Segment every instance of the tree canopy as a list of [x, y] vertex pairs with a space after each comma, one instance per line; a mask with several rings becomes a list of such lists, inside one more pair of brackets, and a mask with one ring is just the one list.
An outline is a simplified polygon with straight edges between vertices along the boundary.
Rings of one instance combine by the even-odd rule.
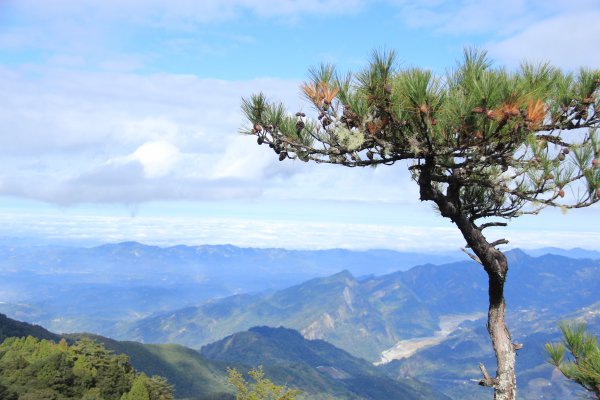
[[8, 337], [0, 346], [0, 399], [49, 399], [66, 400], [71, 399], [104, 400], [138, 399], [143, 400], [173, 400], [173, 387], [163, 378], [156, 376], [150, 377], [136, 372], [130, 364], [128, 358], [123, 355], [115, 355], [94, 340], [83, 339], [70, 346], [63, 339], [58, 343], [48, 340], [39, 340], [30, 336], [23, 338]]
[[429, 200], [443, 190], [449, 190], [460, 199], [461, 210], [471, 221], [493, 217], [508, 219], [527, 213], [536, 213], [544, 206], [583, 207], [600, 200], [600, 143], [596, 129], [600, 116], [597, 92], [600, 85], [600, 72], [583, 68], [576, 73], [566, 73], [548, 64], [523, 64], [519, 70], [510, 72], [503, 68], [494, 68], [484, 51], [466, 50], [463, 61], [445, 76], [435, 76], [430, 70], [415, 68], [397, 69], [394, 52], [374, 53], [369, 66], [358, 73], [339, 74], [331, 64], [310, 70], [310, 80], [302, 85], [302, 93], [316, 111], [316, 118], [307, 117], [305, 113], [288, 114], [283, 104], [269, 102], [262, 93], [243, 100], [242, 108], [251, 125], [243, 133], [258, 135], [258, 144], [268, 144], [282, 160], [286, 158], [344, 165], [350, 167], [389, 164], [402, 160], [414, 161], [410, 168], [415, 180], [430, 181], [432, 190], [421, 193], [422, 200]]
[[228, 381], [236, 390], [236, 400], [295, 400], [301, 392], [295, 389], [291, 389], [284, 386], [280, 386], [275, 384], [265, 377], [261, 367], [251, 369], [248, 374], [254, 382], [250, 382], [246, 381], [241, 373], [234, 369], [228, 369], [229, 375]]

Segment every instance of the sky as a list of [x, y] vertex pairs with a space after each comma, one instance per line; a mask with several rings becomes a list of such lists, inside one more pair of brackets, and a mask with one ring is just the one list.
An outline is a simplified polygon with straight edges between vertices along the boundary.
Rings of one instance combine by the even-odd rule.
[[[241, 99], [262, 90], [270, 99], [285, 102], [291, 111], [309, 109], [299, 94], [299, 84], [307, 78], [307, 70], [322, 63], [334, 63], [340, 71], [361, 70], [373, 49], [395, 49], [402, 66], [420, 66], [441, 74], [453, 67], [466, 47], [486, 49], [496, 64], [515, 69], [521, 61], [548, 61], [569, 71], [584, 66], [600, 69], [600, 0], [538, 1], [400, 0], [0, 0], [0, 238], [28, 238], [41, 241], [93, 244], [131, 240], [160, 245], [230, 244], [253, 247], [387, 249], [429, 251], [459, 249], [465, 243], [451, 223], [437, 215], [430, 204], [419, 202], [417, 186], [410, 180], [404, 164], [362, 169], [279, 161], [273, 152], [238, 132], [245, 124], [240, 109]], [[600, 241], [600, 208], [596, 206], [563, 214], [557, 209], [515, 219], [505, 228], [487, 231], [490, 239], [508, 238], [512, 247], [536, 248], [545, 246], [597, 248]]]

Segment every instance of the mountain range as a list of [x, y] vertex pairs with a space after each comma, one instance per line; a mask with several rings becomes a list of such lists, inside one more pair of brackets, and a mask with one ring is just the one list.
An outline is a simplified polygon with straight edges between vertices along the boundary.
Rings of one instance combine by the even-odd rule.
[[[163, 372], [152, 372], [178, 380], [180, 388], [193, 387], [193, 373], [208, 377], [206, 386], [218, 388], [205, 396], [224, 396], [226, 365], [248, 370], [258, 360], [265, 361], [265, 371], [279, 382], [314, 382], [316, 386], [306, 386], [304, 391], [342, 398], [388, 398], [365, 391], [373, 382], [360, 388], [353, 385], [377, 370], [378, 385], [393, 393], [413, 387], [422, 394], [443, 392], [448, 398], [472, 400], [488, 395], [469, 380], [481, 378], [477, 366], [482, 361], [491, 372], [495, 367], [483, 317], [487, 306], [487, 277], [479, 265], [468, 259], [438, 265], [422, 264], [410, 268], [401, 262], [402, 252], [291, 252], [273, 249], [241, 249], [230, 246], [213, 246], [160, 248], [131, 242], [85, 249], [42, 246], [38, 249], [26, 246], [0, 247], [0, 310], [14, 317], [62, 332], [89, 331], [120, 340], [101, 338], [119, 352], [128, 351], [148, 366], [157, 364]], [[578, 391], [547, 364], [543, 344], [561, 338], [556, 325], [562, 319], [586, 320], [594, 333], [598, 332], [600, 309], [600, 262], [594, 252], [577, 249], [565, 252], [583, 258], [575, 259], [556, 254], [534, 256], [518, 249], [507, 252], [510, 270], [506, 287], [507, 321], [515, 342], [524, 344], [517, 361], [521, 399], [561, 399], [576, 395]], [[351, 374], [334, 360], [345, 360], [351, 356], [366, 368], [359, 375]], [[319, 361], [314, 345], [322, 342], [333, 348], [328, 363]], [[269, 276], [287, 269], [291, 274], [271, 283]], [[387, 384], [390, 380], [408, 385], [401, 390]], [[318, 266], [330, 262], [329, 257], [340, 257], [336, 265]], [[235, 285], [224, 287], [229, 275]], [[300, 349], [288, 357], [284, 350]], [[414, 379], [431, 386], [430, 390]]]
[[[317, 277], [325, 277], [346, 269], [359, 280], [371, 276], [380, 276], [428, 263], [440, 265], [468, 259], [460, 251], [426, 254], [383, 250], [351, 251], [338, 249], [314, 251], [300, 250], [242, 248], [229, 245], [211, 246], [182, 246], [162, 247], [145, 245], [135, 242], [127, 242], [90, 247], [77, 247], [45, 244], [11, 238], [0, 238], [0, 278], [4, 284], [0, 288], [0, 311], [21, 320], [38, 323], [58, 332], [87, 331], [108, 335], [113, 335], [115, 325], [122, 321], [128, 322], [160, 313], [201, 304], [209, 300], [239, 294], [255, 294], [281, 290]], [[600, 258], [598, 252], [580, 249], [565, 250], [550, 248], [535, 250], [528, 250], [528, 254], [547, 252], [564, 255], [574, 258]], [[77, 302], [68, 301], [77, 297]]]
[[[323, 339], [355, 355], [371, 361], [378, 361], [383, 351], [395, 345], [398, 341], [433, 335], [439, 328], [440, 317], [452, 315], [469, 319], [487, 310], [487, 277], [478, 265], [470, 260], [438, 266], [429, 264], [381, 276], [356, 279], [348, 270], [325, 278], [318, 278], [272, 293], [253, 295], [239, 295], [211, 301], [199, 306], [191, 307], [139, 320], [121, 332], [115, 332], [116, 336], [151, 343], [178, 343], [195, 348], [256, 325], [283, 326], [296, 329], [309, 339]], [[506, 296], [510, 312], [522, 310], [535, 310], [549, 314], [554, 319], [600, 300], [600, 261], [586, 259], [578, 260], [557, 256], [530, 257], [520, 250], [507, 252], [510, 267]]]
[[[32, 245], [16, 240], [0, 240], [0, 278], [4, 284], [0, 288], [0, 311], [22, 320], [39, 323], [57, 332], [88, 331], [111, 335], [113, 326], [120, 320], [130, 321], [162, 311], [167, 311], [199, 304], [210, 299], [241, 293], [254, 293], [282, 289], [312, 278], [330, 275], [345, 269], [358, 276], [387, 273], [407, 269], [419, 263], [460, 259], [465, 256], [459, 253], [423, 254], [383, 250], [351, 251], [338, 249], [314, 251], [244, 248], [227, 245], [213, 246], [182, 246], [162, 247], [145, 245], [135, 242], [125, 242], [88, 248], [48, 245]], [[80, 301], [71, 302], [74, 297]]]
[[116, 336], [151, 343], [177, 343], [196, 348], [219, 339], [226, 335], [245, 330], [255, 325], [284, 326], [299, 330], [307, 339], [324, 339], [361, 357], [373, 360], [380, 351], [393, 345], [400, 338], [427, 335], [437, 328], [437, 319], [417, 299], [416, 295], [398, 281], [373, 278], [360, 282], [346, 271], [325, 278], [317, 278], [271, 294], [257, 295], [240, 295], [212, 301], [198, 307], [192, 307], [140, 320]]

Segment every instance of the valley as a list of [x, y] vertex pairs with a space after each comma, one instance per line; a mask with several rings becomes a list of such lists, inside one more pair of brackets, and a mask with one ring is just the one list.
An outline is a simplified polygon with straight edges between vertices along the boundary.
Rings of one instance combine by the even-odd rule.
[[439, 317], [439, 329], [431, 336], [402, 340], [397, 343], [391, 348], [382, 352], [380, 360], [373, 364], [380, 365], [388, 363], [392, 361], [407, 358], [424, 348], [439, 344], [442, 342], [452, 333], [465, 321], [474, 321], [485, 317], [486, 314], [482, 312], [475, 312], [477, 313], [453, 315], [443, 315]]

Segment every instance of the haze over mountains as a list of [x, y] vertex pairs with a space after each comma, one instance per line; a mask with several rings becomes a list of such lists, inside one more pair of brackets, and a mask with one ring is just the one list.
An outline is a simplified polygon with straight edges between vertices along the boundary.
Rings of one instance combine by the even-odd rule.
[[[299, 251], [271, 249], [240, 248], [233, 246], [177, 246], [164, 248], [132, 242], [104, 245], [90, 248], [49, 245], [31, 245], [25, 240], [0, 238], [0, 278], [4, 284], [0, 288], [0, 311], [27, 321], [41, 323], [55, 331], [88, 331], [107, 334], [119, 320], [132, 321], [161, 311], [165, 312], [189, 306], [196, 306], [208, 300], [238, 293], [248, 294], [286, 288], [312, 278], [328, 276], [344, 270], [359, 278], [369, 275], [382, 275], [427, 263], [440, 264], [467, 259], [461, 252], [431, 254], [407, 253], [386, 250], [352, 251], [345, 250]], [[595, 256], [600, 259], [600, 253], [574, 249], [569, 251], [575, 258]]]
[[[428, 255], [387, 251], [354, 252], [343, 250], [317, 251], [292, 251], [276, 249], [243, 249], [232, 246], [179, 246], [163, 248], [129, 242], [90, 248], [14, 245], [0, 246], [0, 311], [20, 320], [39, 323], [57, 332], [89, 331], [122, 340], [150, 343], [179, 343], [203, 352], [205, 356], [226, 362], [256, 365], [264, 360], [266, 371], [277, 375], [278, 366], [291, 363], [285, 377], [309, 381], [319, 375], [326, 383], [320, 390], [347, 398], [385, 398], [365, 391], [373, 383], [364, 377], [374, 372], [389, 394], [401, 389], [387, 383], [416, 378], [453, 399], [477, 399], [486, 393], [468, 380], [479, 378], [478, 363], [482, 360], [491, 371], [495, 368], [483, 318], [487, 307], [487, 281], [481, 267], [459, 253], [431, 256], [441, 266], [426, 262]], [[543, 343], [560, 339], [556, 324], [563, 319], [582, 319], [598, 332], [600, 309], [600, 258], [595, 251], [546, 249], [555, 254], [533, 257], [520, 250], [508, 251], [510, 270], [506, 290], [509, 326], [515, 341], [526, 344], [518, 359], [520, 394], [524, 399], [544, 398], [559, 399], [577, 392], [545, 363]], [[306, 339], [323, 339], [330, 348], [328, 362], [314, 364], [285, 353], [286, 347], [310, 354], [316, 342]], [[128, 349], [152, 349], [156, 353], [166, 352], [176, 359], [196, 357], [193, 350], [180, 347], [162, 348], [130, 343]], [[369, 367], [356, 376], [341, 368], [345, 356], [368, 361], [352, 361]], [[429, 397], [427, 387], [415, 382], [417, 392]], [[225, 350], [225, 342], [239, 350], [233, 353]], [[257, 326], [284, 327], [288, 329], [253, 328]], [[347, 381], [338, 382], [340, 375]]]
[[[211, 301], [198, 307], [190, 307], [140, 320], [118, 336], [152, 343], [174, 342], [196, 348], [230, 334], [258, 325], [284, 326], [299, 330], [307, 338], [323, 339], [356, 355], [371, 361], [378, 361], [381, 353], [401, 340], [429, 336], [438, 330], [439, 318], [445, 315], [463, 314], [465, 320], [487, 310], [487, 278], [477, 265], [469, 260], [440, 266], [429, 264], [390, 274], [357, 280], [347, 270], [325, 278], [318, 278], [273, 293], [258, 295], [240, 295]], [[535, 310], [547, 312], [554, 318], [574, 311], [600, 300], [600, 261], [578, 260], [557, 256], [530, 257], [518, 249], [508, 252], [511, 268], [506, 294], [510, 312], [521, 310]]]
[[439, 262], [464, 258], [459, 252], [438, 254], [401, 253], [387, 250], [373, 250], [358, 252], [345, 250], [299, 251], [276, 249], [239, 248], [234, 246], [177, 246], [164, 248], [132, 242], [105, 245], [89, 248], [46, 245], [28, 245], [20, 241], [8, 240], [8, 244], [0, 245], [0, 278], [3, 284], [0, 290], [0, 311], [27, 321], [41, 323], [55, 331], [89, 331], [106, 334], [118, 321], [136, 319], [161, 311], [167, 311], [238, 293], [251, 293], [284, 288], [315, 277], [331, 275], [345, 269], [358, 276], [369, 274], [384, 274], [427, 262]]

